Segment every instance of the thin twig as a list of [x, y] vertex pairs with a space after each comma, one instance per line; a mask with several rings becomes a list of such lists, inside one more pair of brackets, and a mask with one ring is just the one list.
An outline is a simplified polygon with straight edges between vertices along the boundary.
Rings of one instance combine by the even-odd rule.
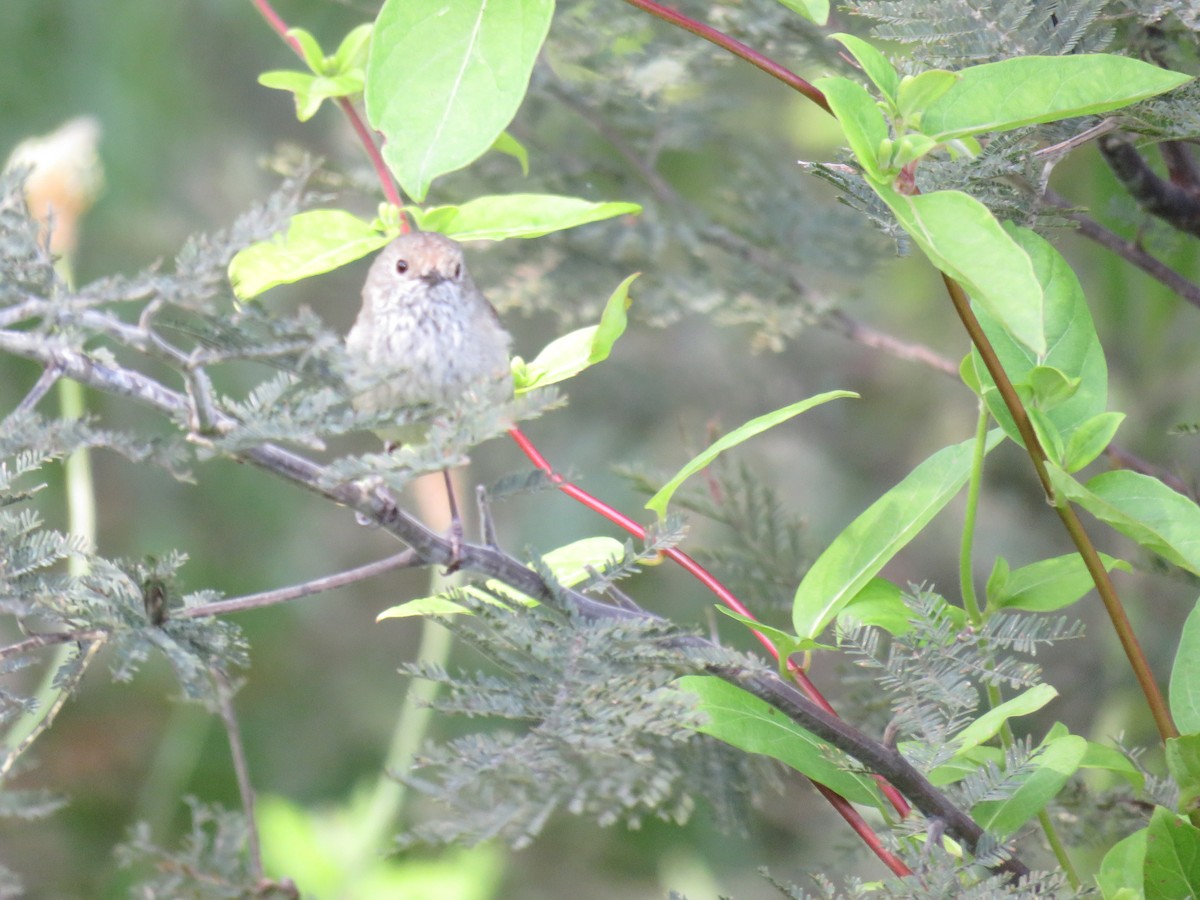
[[24, 415], [30, 413], [58, 380], [61, 376], [61, 371], [55, 366], [51, 365], [45, 368], [38, 380], [16, 407], [11, 415]]
[[[885, 778], [928, 816], [945, 819], [950, 834], [970, 850], [976, 847], [983, 831], [898, 753], [831, 714], [774, 673], [740, 666], [706, 665], [709, 672], [752, 693]], [[406, 543], [425, 563], [446, 566], [455, 556], [451, 541], [435, 533], [371, 488], [354, 482], [330, 487], [324, 467], [272, 444], [262, 444], [234, 455], [313, 493], [360, 512]], [[61, 365], [65, 376], [172, 415], [186, 409], [188, 399], [140, 373], [102, 364], [78, 350], [46, 347], [36, 336], [0, 331], [0, 349], [47, 364], [54, 362]], [[527, 595], [546, 602], [565, 595], [561, 588], [553, 591], [534, 570], [494, 547], [464, 544], [459, 557], [461, 568], [494, 578]], [[597, 620], [655, 617], [647, 611], [619, 608], [572, 591], [565, 591], [580, 616]], [[685, 635], [672, 642], [680, 649], [706, 654], [720, 653], [720, 648], [700, 638]], [[1027, 871], [1019, 861], [1009, 860], [1002, 868], [1018, 875]]]
[[1068, 200], [1052, 191], [1046, 191], [1042, 199], [1055, 208], [1059, 213], [1076, 223], [1081, 234], [1121, 257], [1167, 287], [1192, 305], [1200, 307], [1200, 286], [1188, 280], [1137, 245], [1103, 226], [1093, 218], [1073, 207]]
[[13, 766], [20, 757], [37, 739], [43, 733], [48, 730], [70, 697], [74, 695], [76, 688], [81, 681], [89, 666], [105, 642], [106, 636], [102, 636], [80, 648], [81, 656], [76, 668], [64, 683], [56, 685], [57, 692], [53, 702], [37, 722], [35, 727], [14, 747], [10, 748], [0, 765], [0, 780], [8, 775]]
[[296, 585], [237, 598], [204, 604], [171, 612], [170, 618], [198, 618], [235, 613], [277, 604], [331, 590], [373, 577], [392, 570], [417, 565], [421, 562], [413, 550], [409, 549], [379, 561]]
[[39, 633], [15, 644], [0, 648], [0, 660], [22, 655], [44, 647], [74, 642], [85, 643], [97, 642], [105, 640], [109, 637], [110, 631], [106, 629], [87, 629], [78, 631]]
[[249, 862], [251, 873], [256, 882], [263, 882], [263, 869], [260, 843], [255, 814], [255, 792], [249, 776], [249, 770], [239, 724], [233, 703], [234, 687], [222, 672], [214, 669], [211, 673], [214, 682], [218, 712], [226, 731], [230, 747], [231, 757], [242, 803], [246, 827]]

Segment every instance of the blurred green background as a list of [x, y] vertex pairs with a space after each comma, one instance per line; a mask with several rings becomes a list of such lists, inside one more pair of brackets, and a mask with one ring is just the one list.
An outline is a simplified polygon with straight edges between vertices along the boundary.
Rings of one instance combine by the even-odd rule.
[[[235, 0], [6, 0], [0, 4], [0, 153], [79, 114], [102, 123], [106, 189], [85, 222], [75, 269], [79, 283], [170, 259], [190, 233], [222, 228], [279, 183], [263, 162], [288, 142], [349, 168], [362, 165], [347, 125], [331, 107], [301, 126], [287, 95], [258, 86], [257, 73], [296, 62], [248, 3]], [[753, 352], [751, 326], [718, 327], [699, 314], [651, 316], [640, 310], [635, 287], [634, 323], [610, 360], [569, 385], [570, 406], [526, 427], [546, 456], [589, 489], [632, 514], [645, 502], [611, 468], [632, 461], [669, 473], [704, 443], [711, 423], [720, 429], [817, 392], [842, 387], [864, 395], [815, 410], [737, 452], [807, 524], [814, 554], [861, 509], [926, 455], [973, 432], [976, 402], [956, 381], [813, 327], [780, 341], [779, 351]], [[2, 822], [0, 861], [19, 872], [33, 897], [125, 896], [111, 849], [140, 818], [166, 843], [185, 819], [184, 794], [236, 807], [237, 795], [222, 729], [201, 709], [172, 701], [177, 692], [166, 666], [155, 660], [130, 684], [113, 684], [100, 666], [37, 749], [37, 764], [21, 786], [48, 786], [69, 796], [72, 805], [41, 822]], [[374, 623], [378, 611], [425, 591], [428, 575], [408, 572], [236, 618], [252, 644], [252, 667], [237, 699], [253, 777], [260, 792], [315, 808], [340, 805], [377, 774], [407, 685], [395, 669], [414, 654], [420, 625], [409, 620]], [[394, 541], [355, 525], [352, 516], [245, 467], [219, 461], [198, 468], [196, 484], [180, 484], [154, 469], [98, 454], [99, 552], [132, 558], [186, 550], [185, 590], [212, 588], [233, 596], [302, 581], [394, 553]], [[684, 829], [654, 823], [635, 833], [560, 816], [531, 848], [509, 858], [495, 897], [661, 897], [669, 886], [695, 897], [773, 897], [754, 869], [765, 864], [781, 879], [803, 880], [802, 860], [823, 860], [824, 870], [881, 877], [879, 865], [846, 863], [851, 836], [810, 787], [790, 778], [739, 834], [718, 834], [703, 807]], [[1167, 435], [1170, 425], [1200, 420], [1200, 359], [1194, 350], [1198, 311], [1181, 304], [1148, 279], [1069, 233], [1052, 236], [1080, 271], [1110, 361], [1114, 407], [1130, 413], [1119, 442], [1191, 483], [1200, 457], [1196, 437]], [[742, 164], [738, 137], [753, 130], [757, 149], [783, 167], [836, 155], [828, 120], [759, 73], [701, 47], [696, 66], [718, 66], [728, 115], [707, 123], [707, 140], [659, 157], [659, 171], [690, 201], [708, 209], [750, 198], [728, 197], [721, 178]], [[822, 289], [850, 315], [958, 360], [968, 348], [929, 269], [864, 229], [862, 241], [877, 257], [827, 277]], [[1088, 637], [1042, 661], [1062, 697], [1033, 728], [1059, 719], [1088, 737], [1150, 740], [1149, 726], [1097, 603], [1090, 598], [1074, 610], [1088, 623]], [[568, 146], [577, 165], [555, 169], [558, 188], [591, 197], [636, 200], [653, 216], [658, 199], [593, 132], [542, 97], [522, 111], [514, 128], [530, 148], [535, 182], [542, 157]], [[977, 552], [983, 579], [997, 552], [1017, 565], [1069, 549], [1020, 454], [1008, 446], [993, 456]], [[615, 530], [560, 495], [540, 494], [497, 509], [504, 546], [546, 550], [566, 540]], [[1152, 661], [1168, 659], [1196, 586], [1159, 572], [1143, 570], [1118, 580]], [[566, 268], [549, 289], [556, 309], [506, 313], [519, 352], [529, 358], [574, 315], [597, 309], [607, 292]], [[895, 582], [928, 584], [954, 597], [959, 507], [953, 507], [886, 571]], [[267, 304], [307, 304], [342, 331], [356, 313], [364, 262], [302, 285], [273, 292]], [[653, 610], [707, 628], [712, 597], [664, 566], [632, 580], [627, 588]], [[1055, 174], [1056, 188], [1105, 217], [1128, 213], [1094, 150], [1085, 149]], [[331, 46], [373, 9], [329, 0], [279, 0], [279, 13]], [[535, 245], [471, 250], [476, 281], [504, 306], [517, 307], [511, 275]], [[794, 171], [795, 213], [818, 236], [827, 217], [846, 215], [829, 188]], [[652, 48], [665, 30], [623, 4], [562, 4], [575, 15], [602, 14]], [[471, 478], [483, 484], [526, 465], [515, 447], [497, 440], [476, 450]], [[28, 363], [0, 358], [0, 409], [10, 409], [38, 375]], [[1147, 238], [1190, 278], [1200, 274], [1193, 246], [1152, 229]], [[492, 160], [480, 176], [492, 190], [533, 190], [511, 162]], [[106, 397], [88, 397], [103, 419], [128, 426], [147, 422], [141, 411]], [[643, 270], [645, 291], [661, 290], [688, 256], [666, 254]], [[52, 525], [65, 522], [60, 483], [39, 498], [39, 510]], [[740, 287], [736, 274], [709, 284], [716, 308], [728, 308]], [[814, 679], [836, 698], [840, 668], [823, 660]], [[697, 521], [692, 538], [699, 546], [720, 534]], [[724, 640], [743, 645], [744, 634], [722, 622]], [[1117, 554], [1129, 548], [1101, 534], [1102, 548]], [[686, 96], [662, 116], [688, 113]], [[377, 198], [358, 198], [356, 207], [369, 213]]]

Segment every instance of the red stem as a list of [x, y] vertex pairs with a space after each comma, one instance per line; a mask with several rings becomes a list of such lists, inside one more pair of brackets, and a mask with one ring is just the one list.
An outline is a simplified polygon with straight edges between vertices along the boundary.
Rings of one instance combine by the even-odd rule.
[[[386, 198], [394, 206], [402, 209], [404, 204], [394, 180], [382, 157], [379, 149], [371, 132], [352, 102], [347, 97], [339, 97], [337, 101], [363, 146], [371, 162]], [[298, 40], [288, 34], [289, 28], [286, 23], [275, 11], [268, 0], [250, 0], [270, 26], [300, 58], [304, 59], [303, 50]], [[406, 233], [409, 229], [407, 219], [401, 216], [401, 230]]]
[[714, 44], [743, 59], [802, 94], [827, 112], [831, 111], [824, 94], [810, 83], [781, 64], [718, 30], [695, 20], [654, 0], [625, 0], [629, 4], [682, 29], [694, 34]]
[[[631, 4], [701, 37], [743, 58], [802, 93], [829, 113], [830, 109], [822, 93], [790, 70], [734, 39], [650, 0], [626, 0]], [[564, 493], [641, 539], [645, 539], [645, 529], [634, 520], [562, 478], [522, 432], [514, 426], [509, 434], [535, 465], [547, 473]], [[878, 836], [852, 804], [832, 790], [814, 781], [814, 785], [875, 854], [897, 875], [902, 877], [913, 874], [904, 862], [883, 846]], [[395, 207], [404, 207], [401, 198], [372, 135], [348, 98], [339, 98], [338, 102], [371, 160], [386, 197]], [[670, 547], [664, 553], [705, 585], [729, 608], [750, 619], [755, 618], [748, 608], [712, 574], [685, 552]], [[288, 34], [288, 26], [266, 0], [250, 0], [272, 28], [303, 59], [302, 49], [298, 41]], [[788, 659], [787, 666], [802, 691], [812, 700], [831, 714], [837, 714], [798, 665]], [[894, 787], [880, 777], [880, 787], [902, 818], [909, 814], [911, 807]], [[769, 639], [757, 630], [752, 632], [772, 657], [778, 659], [779, 653]], [[407, 232], [407, 222], [402, 216], [401, 227]]]
[[[509, 430], [510, 436], [536, 467], [546, 473], [562, 492], [616, 524], [639, 539], [645, 539], [646, 531], [639, 523], [565, 479], [557, 473], [541, 453], [516, 426]], [[727, 607], [752, 620], [757, 619], [743, 603], [712, 574], [693, 558], [677, 548], [667, 548], [663, 553], [691, 574], [717, 596]], [[786, 665], [801, 690], [815, 703], [831, 714], [837, 715], [835, 710], [812, 683], [798, 664], [789, 659]], [[881, 779], [880, 787], [901, 817], [906, 817], [910, 811], [910, 805], [894, 787]], [[768, 637], [757, 631], [752, 632], [774, 659], [778, 660], [780, 654]], [[870, 832], [864, 821], [863, 827]]]

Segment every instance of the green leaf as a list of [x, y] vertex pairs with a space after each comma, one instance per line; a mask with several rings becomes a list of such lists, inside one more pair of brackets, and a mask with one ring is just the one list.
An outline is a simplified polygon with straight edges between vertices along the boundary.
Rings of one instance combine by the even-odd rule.
[[1124, 413], [1116, 412], [1105, 412], [1083, 421], [1072, 431], [1066, 447], [1063, 467], [1069, 472], [1076, 472], [1092, 462], [1107, 449], [1119, 427], [1126, 417]]
[[829, 36], [841, 43], [860, 65], [863, 71], [880, 92], [883, 98], [894, 105], [897, 98], [901, 78], [895, 68], [882, 52], [866, 41], [854, 35], [842, 33], [836, 33]]
[[587, 360], [588, 366], [607, 360], [615, 343], [623, 334], [627, 326], [627, 312], [632, 302], [628, 295], [629, 288], [640, 273], [634, 273], [622, 281], [610, 296], [601, 314], [601, 319], [593, 338]]
[[921, 123], [922, 131], [941, 140], [989, 132], [1009, 130], [1026, 125], [1106, 112], [1178, 87], [1190, 80], [1188, 76], [1128, 57], [1099, 54], [1076, 54], [1061, 56], [1021, 56], [960, 70], [958, 83], [924, 111]]
[[1086, 752], [1088, 742], [1078, 735], [1067, 735], [1044, 743], [1035, 759], [1036, 764], [1012, 795], [1003, 800], [985, 801], [976, 804], [971, 811], [972, 818], [987, 831], [1002, 839], [1011, 835], [1037, 814], [1055, 797], [1078, 768]]
[[565, 380], [608, 357], [615, 342], [626, 329], [626, 312], [631, 302], [627, 292], [639, 273], [634, 273], [626, 278], [614, 291], [607, 301], [598, 325], [578, 329], [553, 341], [544, 348], [533, 361], [527, 363], [519, 357], [513, 358], [512, 367], [515, 393], [520, 394]]
[[896, 215], [901, 225], [936, 266], [959, 282], [970, 294], [973, 301], [987, 311], [1016, 340], [1040, 358], [1047, 350], [1043, 324], [1044, 306], [1043, 292], [1029, 256], [1012, 238], [981, 202], [960, 191], [941, 191], [913, 196], [900, 194], [884, 184], [875, 184], [875, 189]]
[[838, 627], [843, 630], [855, 625], [879, 627], [893, 635], [903, 635], [912, 629], [912, 614], [904, 601], [900, 588], [885, 578], [877, 577], [871, 579], [846, 604], [837, 615]]
[[423, 209], [407, 207], [421, 229], [437, 231], [460, 241], [484, 240], [499, 241], [511, 238], [531, 238], [623, 215], [633, 215], [642, 212], [638, 204], [623, 202], [593, 202], [577, 198], [542, 194], [507, 194], [478, 197], [460, 206], [442, 206]]
[[287, 30], [287, 36], [296, 40], [300, 47], [305, 63], [314, 74], [324, 74], [323, 64], [325, 59], [324, 54], [316, 38], [305, 29], [296, 27]]
[[[550, 551], [542, 556], [542, 561], [551, 571], [558, 582], [566, 588], [584, 582], [590, 575], [588, 567], [599, 568], [612, 559], [624, 555], [624, 545], [610, 537], [593, 537], [579, 540]], [[462, 588], [404, 602], [379, 613], [375, 620], [433, 615], [466, 614], [469, 610], [453, 600], [456, 592], [466, 593], [483, 602], [499, 605], [492, 593], [469, 586]], [[488, 579], [484, 584], [491, 592], [499, 594], [514, 604], [537, 605], [538, 601], [493, 579]]]
[[950, 90], [958, 81], [960, 77], [957, 73], [945, 70], [934, 69], [922, 72], [915, 76], [906, 76], [900, 81], [897, 93], [897, 109], [903, 122], [914, 127], [922, 120], [924, 110]]
[[892, 142], [892, 149], [887, 162], [890, 167], [897, 170], [910, 163], [925, 156], [937, 146], [933, 139], [921, 134], [909, 133]]
[[[1094, 587], [1094, 583], [1081, 557], [1077, 554], [1069, 554], [1039, 561], [1011, 572], [1001, 570], [1002, 560], [998, 559], [987, 585], [987, 605], [989, 610], [1016, 609], [1039, 612], [1047, 612], [1063, 608], [1077, 601]], [[1133, 570], [1129, 563], [1104, 554], [1099, 555], [1107, 571], [1117, 568], [1127, 572]]]
[[875, 782], [868, 776], [846, 771], [851, 763], [845, 756], [762, 700], [735, 686], [712, 676], [685, 676], [675, 681], [678, 688], [699, 697], [699, 709], [709, 717], [697, 730], [747, 752], [763, 754], [778, 760], [855, 803], [878, 805], [881, 801]]
[[848, 79], [838, 77], [818, 78], [814, 83], [823, 93], [830, 107], [841, 126], [849, 146], [872, 183], [884, 183], [887, 177], [880, 165], [879, 152], [883, 142], [889, 139], [888, 127], [883, 115], [875, 101], [863, 86]]
[[230, 263], [228, 273], [235, 294], [242, 300], [252, 299], [272, 287], [297, 281], [330, 271], [365, 256], [385, 245], [397, 235], [389, 232], [380, 232], [370, 224], [342, 210], [326, 209], [303, 212], [292, 217], [286, 233], [252, 245], [238, 252]]
[[1168, 769], [1180, 790], [1179, 810], [1185, 814], [1197, 808], [1197, 800], [1200, 796], [1200, 734], [1192, 733], [1169, 739], [1165, 742], [1166, 757]]
[[1065, 442], [1055, 423], [1045, 412], [1034, 406], [1026, 405], [1026, 413], [1041, 446], [1050, 460], [1060, 465], [1065, 453]]
[[1079, 767], [1109, 771], [1123, 778], [1137, 791], [1141, 791], [1145, 785], [1145, 776], [1130, 760], [1127, 756], [1118, 749], [1088, 741], [1088, 749]]
[[284, 71], [274, 71], [261, 74], [258, 81], [267, 87], [293, 91], [299, 121], [307, 121], [316, 113], [325, 99], [356, 95], [363, 90], [363, 80], [361, 72], [350, 72], [335, 76], [315, 76], [300, 72]]
[[523, 176], [529, 176], [529, 158], [527, 149], [514, 137], [507, 131], [503, 131], [493, 143], [491, 149], [509, 156], [517, 160], [520, 166]]
[[[798, 586], [793, 603], [793, 622], [798, 636], [816, 639], [828, 624], [901, 548], [909, 543], [965, 484], [971, 468], [974, 440], [944, 448], [924, 461], [852, 522], [815, 561]], [[992, 449], [1000, 440], [999, 431], [993, 431], [987, 438], [987, 450]]]
[[829, 0], [778, 0], [782, 5], [808, 19], [818, 25], [822, 26], [826, 24], [829, 14]]
[[[1015, 340], [1007, 331], [1007, 326], [982, 307], [976, 309], [977, 316], [1004, 369], [1015, 384], [1029, 381], [1034, 370], [1040, 366], [1056, 368], [1070, 381], [1078, 380], [1078, 386], [1069, 397], [1045, 413], [1065, 443], [1064, 458], [1077, 469], [1095, 457], [1084, 459], [1099, 435], [1083, 436], [1073, 445], [1077, 431], [1105, 412], [1107, 401], [1107, 368], [1103, 352], [1079, 280], [1066, 261], [1050, 244], [1030, 230], [1008, 224], [1005, 229], [1028, 257], [1043, 293], [1041, 332], [1047, 353], [1039, 354]], [[976, 378], [984, 387], [983, 395], [990, 411], [1008, 436], [1023, 447], [1020, 435], [978, 353], [973, 350], [971, 356]]]
[[1189, 498], [1173, 490], [1153, 477], [1125, 470], [1107, 472], [1093, 478], [1084, 486], [1052, 463], [1048, 469], [1055, 492], [1080, 505], [1095, 517], [1149, 550], [1194, 574], [1200, 574], [1200, 508]]
[[656, 512], [660, 519], [665, 518], [667, 505], [675, 492], [689, 477], [705, 468], [723, 452], [766, 430], [810, 409], [835, 399], [846, 398], [859, 398], [856, 393], [845, 391], [831, 391], [798, 402], [755, 418], [719, 439], [691, 460], [682, 468], [645, 504], [645, 508]]
[[365, 66], [373, 25], [369, 23], [364, 23], [352, 29], [341, 41], [334, 55], [328, 61], [329, 70], [325, 74], [335, 74], [344, 73], [354, 69], [360, 69]]
[[1181, 630], [1179, 646], [1175, 655], [1169, 686], [1169, 701], [1172, 717], [1180, 731], [1185, 734], [1200, 734], [1200, 602], [1189, 613]]
[[1056, 697], [1059, 693], [1051, 685], [1039, 684], [1028, 689], [1007, 701], [987, 711], [952, 738], [952, 742], [957, 748], [954, 754], [959, 755], [981, 744], [995, 736], [1007, 720], [1014, 717], [1029, 715], [1039, 710]]
[[[929, 772], [928, 778], [933, 785], [938, 787], [957, 782], [973, 774], [987, 763], [1001, 769], [1004, 764], [1004, 753], [1001, 748], [981, 745], [966, 751], [945, 763], [937, 766]], [[902, 742], [897, 746], [903, 755], [910, 758], [909, 742]], [[920, 752], [920, 745], [914, 745], [913, 750]]]
[[526, 94], [532, 67], [550, 26], [554, 0], [457, 0], [451, 4], [435, 0], [385, 0], [375, 21], [367, 64], [366, 107], [370, 123], [386, 137], [382, 154], [409, 196], [423, 201], [431, 182], [439, 176], [466, 166], [488, 150], [511, 121]]
[[1144, 882], [1143, 869], [1148, 832], [1144, 827], [1114, 844], [1104, 856], [1095, 879], [1105, 900], [1144, 900], [1143, 888]]
[[1163, 807], [1156, 807], [1148, 827], [1143, 870], [1145, 900], [1176, 900], [1187, 897], [1200, 897], [1200, 830], [1186, 821]]
[[1043, 411], [1049, 411], [1072, 397], [1078, 390], [1083, 380], [1079, 376], [1071, 376], [1054, 366], [1038, 365], [1032, 368], [1027, 377], [1027, 383], [1031, 391], [1033, 404]]
[[715, 606], [717, 611], [757, 632], [768, 639], [778, 654], [778, 662], [781, 673], [785, 670], [788, 658], [794, 654], [816, 649], [837, 649], [831, 646], [819, 644], [813, 641], [799, 639], [794, 635], [781, 629], [770, 626], [722, 606]]

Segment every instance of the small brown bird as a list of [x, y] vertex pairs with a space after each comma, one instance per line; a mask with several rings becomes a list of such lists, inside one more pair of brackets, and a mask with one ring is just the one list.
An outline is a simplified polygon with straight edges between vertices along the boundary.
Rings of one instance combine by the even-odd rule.
[[[412, 232], [389, 243], [372, 263], [362, 292], [363, 306], [347, 337], [347, 349], [362, 371], [354, 406], [369, 412], [399, 410], [418, 405], [429, 405], [435, 410], [452, 404], [471, 390], [487, 402], [505, 403], [514, 395], [509, 355], [511, 337], [502, 326], [496, 312], [471, 280], [459, 243], [434, 232]], [[458, 567], [464, 534], [448, 469], [444, 474], [451, 514], [452, 557], [448, 572]], [[389, 451], [401, 444], [422, 441], [428, 426], [416, 423], [379, 430]]]
[[[470, 390], [478, 391], [484, 399], [505, 402], [513, 397], [509, 355], [511, 337], [502, 326], [495, 311], [474, 284], [464, 262], [461, 245], [450, 239], [433, 232], [413, 232], [395, 239], [374, 260], [364, 285], [362, 310], [347, 337], [347, 349], [375, 382], [355, 399], [356, 407], [369, 411], [397, 410], [425, 403], [436, 409], [453, 403]], [[421, 440], [426, 430], [422, 425], [407, 425], [380, 433], [389, 446]]]

